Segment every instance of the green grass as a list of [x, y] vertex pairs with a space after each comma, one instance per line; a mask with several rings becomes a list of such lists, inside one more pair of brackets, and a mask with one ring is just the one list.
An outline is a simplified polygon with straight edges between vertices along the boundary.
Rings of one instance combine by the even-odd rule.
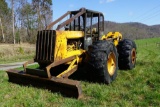
[[112, 84], [108, 85], [94, 83], [86, 82], [88, 81], [83, 81], [81, 82], [83, 94], [83, 98], [79, 99], [80, 100], [69, 98], [63, 97], [61, 94], [57, 93], [51, 93], [50, 91], [43, 89], [39, 89], [32, 87], [26, 87], [15, 84], [9, 83], [7, 74], [3, 71], [0, 71], [0, 106], [3, 107], [59, 107], [95, 107], [116, 106], [116, 107], [120, 106], [124, 107], [147, 106], [159, 107], [160, 105], [160, 50], [160, 46], [156, 45], [160, 40], [160, 38], [155, 38], [151, 39], [137, 40], [136, 43], [138, 44], [137, 48], [138, 52], [137, 57], [137, 61], [136, 68], [132, 70], [128, 71], [124, 71], [120, 70], [118, 71], [118, 75], [116, 79]]

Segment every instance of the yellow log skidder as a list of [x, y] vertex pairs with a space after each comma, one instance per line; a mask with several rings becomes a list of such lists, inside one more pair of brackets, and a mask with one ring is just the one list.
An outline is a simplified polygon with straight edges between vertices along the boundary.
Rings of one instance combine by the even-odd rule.
[[[86, 67], [87, 76], [94, 81], [108, 84], [112, 82], [116, 78], [118, 69], [131, 69], [135, 67], [136, 59], [136, 45], [134, 41], [127, 39], [122, 39], [122, 34], [118, 32], [109, 32], [107, 35], [103, 34], [104, 30], [104, 17], [102, 13], [96, 11], [90, 10], [83, 8], [79, 10], [73, 11], [69, 11], [53, 22], [49, 25], [48, 25], [46, 29], [38, 32], [37, 36], [36, 49], [36, 55], [33, 61], [29, 61], [23, 64], [24, 70], [20, 71], [13, 69], [6, 71], [9, 77], [9, 81], [15, 83], [26, 85], [31, 85], [33, 86], [46, 88], [52, 91], [59, 92], [69, 97], [81, 98], [82, 92], [80, 84], [80, 81], [69, 79], [68, 77], [74, 73], [81, 66], [78, 66], [82, 64]], [[35, 69], [27, 68], [27, 65], [36, 61], [39, 65], [39, 68]], [[58, 25], [57, 30], [51, 30], [52, 27], [63, 19], [69, 16], [70, 18]]]

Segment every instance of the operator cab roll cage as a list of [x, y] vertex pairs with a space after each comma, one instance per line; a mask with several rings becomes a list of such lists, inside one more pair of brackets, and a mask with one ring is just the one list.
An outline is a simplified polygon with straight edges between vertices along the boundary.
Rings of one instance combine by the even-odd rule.
[[[83, 8], [80, 9], [76, 11], [69, 11], [50, 24], [46, 27], [46, 30], [50, 30], [52, 27], [63, 19], [67, 17], [69, 14], [69, 19], [68, 19], [57, 26], [56, 30], [60, 30], [61, 28], [65, 28], [65, 30], [74, 31], [84, 31], [84, 41], [86, 41], [88, 36], [91, 37], [95, 36], [95, 37], [99, 39], [101, 32], [105, 31], [104, 30], [104, 17], [102, 13], [100, 12], [95, 11]], [[86, 48], [86, 46], [83, 47]], [[85, 42], [84, 44], [86, 44]]]

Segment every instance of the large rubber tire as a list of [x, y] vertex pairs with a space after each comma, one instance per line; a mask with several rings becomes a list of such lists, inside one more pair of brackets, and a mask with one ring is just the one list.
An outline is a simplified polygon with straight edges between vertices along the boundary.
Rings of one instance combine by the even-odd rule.
[[117, 47], [119, 56], [118, 61], [119, 69], [124, 70], [130, 69], [128, 70], [130, 70], [134, 68], [136, 63], [136, 52], [137, 54], [136, 49], [136, 45], [134, 41], [129, 39], [122, 39], [124, 40], [120, 41], [118, 46]]
[[95, 81], [97, 82], [109, 84], [114, 80], [115, 80], [115, 79], [117, 75], [118, 63], [118, 59], [117, 50], [113, 43], [108, 41], [97, 41], [93, 43], [94, 44], [89, 46], [88, 55], [89, 57], [87, 67], [87, 72], [90, 74], [87, 76], [90, 76], [92, 80], [90, 81]]

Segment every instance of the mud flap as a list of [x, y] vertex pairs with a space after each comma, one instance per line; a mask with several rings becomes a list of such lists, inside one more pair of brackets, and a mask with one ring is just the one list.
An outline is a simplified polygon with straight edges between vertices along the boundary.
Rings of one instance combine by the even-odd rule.
[[44, 88], [52, 91], [53, 92], [58, 92], [62, 94], [62, 95], [67, 97], [78, 98], [82, 97], [82, 89], [81, 91], [80, 81], [73, 80], [69, 79], [59, 78], [53, 76], [50, 78], [43, 78], [41, 77], [28, 74], [27, 75], [24, 71], [20, 71], [13, 69], [6, 71], [8, 75], [9, 79], [9, 82], [11, 82], [22, 85], [25, 85], [29, 86], [29, 85], [40, 88]]

